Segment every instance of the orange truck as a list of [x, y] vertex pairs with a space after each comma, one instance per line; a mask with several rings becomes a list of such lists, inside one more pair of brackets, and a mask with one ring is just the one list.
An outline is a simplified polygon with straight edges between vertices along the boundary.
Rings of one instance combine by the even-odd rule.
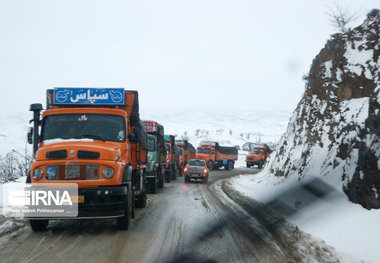
[[188, 164], [189, 160], [194, 159], [196, 156], [196, 150], [192, 144], [186, 140], [176, 140], [175, 142], [180, 149], [180, 156], [179, 165], [181, 173], [183, 173], [183, 171], [184, 167]]
[[202, 141], [197, 149], [196, 158], [205, 160], [209, 169], [218, 169], [223, 166], [226, 170], [230, 170], [234, 168], [235, 161], [238, 159], [238, 150], [236, 147], [232, 147], [220, 146], [218, 142]]
[[252, 166], [257, 165], [259, 169], [261, 169], [267, 160], [267, 159], [272, 151], [271, 150], [267, 144], [254, 144], [250, 145], [250, 149], [251, 148], [249, 152], [246, 157], [246, 164], [247, 168], [254, 167]]
[[[76, 183], [78, 187], [78, 216], [72, 219], [101, 218], [115, 218], [119, 228], [128, 230], [130, 219], [134, 217], [134, 208], [146, 206], [146, 192], [145, 188], [147, 163], [147, 136], [139, 116], [138, 92], [107, 88], [100, 89], [94, 88], [56, 88], [52, 90], [47, 90], [47, 107], [40, 120], [41, 104], [32, 104], [30, 110], [34, 112], [33, 125], [28, 134], [28, 142], [33, 144], [33, 153], [35, 157], [30, 169], [27, 179], [27, 183], [48, 185], [57, 184]], [[30, 223], [33, 231], [42, 231], [46, 229], [50, 218], [31, 218]]]

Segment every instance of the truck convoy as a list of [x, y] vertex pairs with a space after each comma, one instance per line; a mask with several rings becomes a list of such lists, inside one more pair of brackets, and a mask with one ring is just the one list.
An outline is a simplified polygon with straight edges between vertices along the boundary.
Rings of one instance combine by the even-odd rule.
[[180, 152], [179, 163], [180, 173], [183, 173], [183, 170], [185, 166], [189, 163], [189, 160], [194, 159], [196, 155], [196, 150], [192, 144], [186, 140], [175, 140], [176, 145], [180, 148]]
[[249, 153], [246, 157], [246, 164], [247, 168], [254, 167], [252, 166], [257, 165], [259, 169], [261, 169], [267, 160], [267, 159], [272, 151], [267, 144], [251, 144], [251, 149]]
[[[42, 104], [31, 104], [30, 109], [33, 113], [33, 124], [28, 133], [28, 143], [33, 144], [33, 161], [26, 181], [32, 186], [48, 188], [57, 185], [62, 188], [71, 185], [77, 186], [78, 192], [72, 201], [78, 205], [78, 215], [69, 217], [53, 216], [28, 216], [33, 231], [44, 231], [47, 227], [50, 219], [115, 218], [119, 229], [128, 229], [136, 207], [146, 207], [147, 192], [156, 193], [158, 187], [163, 189], [165, 181], [176, 180], [177, 172], [182, 173], [191, 159], [203, 159], [210, 169], [216, 169], [223, 167], [227, 170], [233, 169], [238, 156], [237, 147], [224, 147], [215, 142], [202, 142], [196, 151], [193, 145], [186, 140], [175, 140], [174, 135], [164, 135], [164, 127], [155, 121], [140, 121], [138, 91], [115, 88], [57, 88], [47, 90], [46, 97], [46, 107], [41, 116]], [[208, 169], [203, 169], [203, 176], [208, 175]]]
[[[131, 217], [134, 218], [134, 208], [146, 206], [146, 192], [145, 188], [147, 165], [147, 136], [139, 115], [138, 91], [127, 91], [123, 89], [67, 88], [56, 88], [52, 90], [47, 90], [47, 107], [40, 120], [41, 104], [32, 104], [30, 110], [34, 112], [34, 128], [29, 130], [28, 139], [29, 143], [33, 143], [33, 147], [35, 158], [31, 166], [27, 182], [35, 184], [73, 183], [78, 185], [78, 218], [116, 218], [118, 227], [122, 229], [128, 229]], [[31, 218], [30, 223], [34, 231], [45, 231], [50, 218]]]
[[202, 141], [197, 148], [196, 158], [205, 160], [209, 169], [218, 169], [223, 166], [226, 170], [230, 170], [234, 168], [234, 164], [238, 157], [238, 149], [235, 147], [230, 147], [220, 146], [218, 142]]
[[164, 127], [158, 123], [154, 121], [143, 121], [144, 126], [145, 130], [148, 134], [148, 143], [147, 141], [148, 149], [148, 168], [146, 172], [147, 176], [148, 189], [150, 193], [156, 193], [158, 187], [163, 189], [164, 185], [165, 175], [166, 153], [166, 149], [164, 139]]

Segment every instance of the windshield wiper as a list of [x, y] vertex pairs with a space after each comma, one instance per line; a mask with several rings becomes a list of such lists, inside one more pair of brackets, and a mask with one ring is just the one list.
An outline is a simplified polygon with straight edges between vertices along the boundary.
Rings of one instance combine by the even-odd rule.
[[101, 137], [97, 135], [91, 134], [83, 134], [79, 137], [82, 138], [87, 138], [91, 139], [100, 140], [105, 142], [106, 140]]

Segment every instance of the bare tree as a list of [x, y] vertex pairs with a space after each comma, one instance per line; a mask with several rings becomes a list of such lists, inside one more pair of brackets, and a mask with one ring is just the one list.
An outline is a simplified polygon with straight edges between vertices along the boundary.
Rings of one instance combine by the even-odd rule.
[[343, 33], [350, 31], [350, 27], [347, 26], [358, 18], [359, 16], [359, 11], [350, 11], [347, 7], [343, 7], [335, 3], [334, 7], [328, 9], [330, 10], [325, 13], [329, 16], [329, 20], [332, 25], [338, 29]]
[[6, 154], [4, 158], [0, 158], [0, 182], [2, 183], [16, 180], [18, 178], [24, 176], [26, 176], [29, 170], [32, 160], [32, 156], [25, 151], [25, 155], [15, 150], [12, 150], [12, 151], [7, 154]]

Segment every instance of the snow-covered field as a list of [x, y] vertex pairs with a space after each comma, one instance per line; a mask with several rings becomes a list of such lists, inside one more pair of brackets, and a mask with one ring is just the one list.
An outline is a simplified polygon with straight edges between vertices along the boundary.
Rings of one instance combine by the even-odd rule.
[[[306, 192], [301, 195], [295, 191], [291, 194], [286, 195], [286, 200], [281, 199], [290, 207], [298, 212], [286, 219], [298, 227], [303, 231], [323, 240], [329, 245], [334, 247], [341, 256], [342, 262], [358, 262], [363, 259], [366, 262], [380, 262], [379, 244], [380, 238], [380, 210], [367, 210], [356, 204], [350, 203], [342, 190], [342, 183], [332, 176], [318, 177], [334, 189], [328, 196], [318, 200], [310, 205], [302, 205], [310, 199]], [[300, 189], [300, 183], [296, 177], [285, 178], [272, 175], [265, 170], [257, 175], [243, 175], [232, 178], [229, 182], [235, 189], [250, 198], [266, 203], [270, 201], [273, 197], [290, 189]]]

